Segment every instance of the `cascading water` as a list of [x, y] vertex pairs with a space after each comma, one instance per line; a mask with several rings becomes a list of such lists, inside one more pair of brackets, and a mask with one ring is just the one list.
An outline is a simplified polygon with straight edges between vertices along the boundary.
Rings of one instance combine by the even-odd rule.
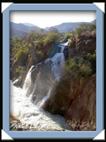
[[59, 53], [54, 53], [56, 54], [52, 57], [47, 59], [43, 62], [34, 66], [33, 64], [29, 70], [26, 76], [24, 83], [23, 88], [19, 88], [14, 86], [12, 82], [11, 83], [11, 106], [10, 111], [12, 116], [14, 116], [18, 119], [23, 123], [33, 125], [36, 130], [65, 130], [66, 128], [66, 126], [65, 121], [63, 117], [58, 115], [53, 115], [43, 110], [42, 107], [45, 103], [47, 99], [51, 96], [54, 85], [58, 82], [61, 76], [62, 72], [64, 68], [64, 61], [65, 63], [63, 51], [65, 47], [66, 46], [60, 45], [61, 49], [61, 52]]
[[59, 81], [58, 80], [60, 79], [62, 72], [64, 68], [64, 54], [62, 53], [57, 53], [51, 58], [52, 64], [52, 72], [54, 76], [55, 80]]

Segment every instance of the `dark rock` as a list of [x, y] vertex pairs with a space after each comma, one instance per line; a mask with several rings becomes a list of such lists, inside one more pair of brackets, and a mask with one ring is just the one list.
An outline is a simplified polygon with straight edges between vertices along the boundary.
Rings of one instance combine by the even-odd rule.
[[13, 81], [13, 85], [17, 86], [18, 87], [22, 85], [22, 77], [20, 76], [19, 78]]
[[64, 54], [65, 59], [66, 61], [69, 57], [69, 51], [68, 47], [65, 47], [63, 52]]

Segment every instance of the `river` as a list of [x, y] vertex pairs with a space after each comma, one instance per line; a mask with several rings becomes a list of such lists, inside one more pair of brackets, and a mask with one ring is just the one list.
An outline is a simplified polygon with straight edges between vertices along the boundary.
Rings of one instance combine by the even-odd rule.
[[65, 44], [61, 44], [56, 46], [51, 56], [43, 62], [36, 65], [32, 65], [27, 74], [24, 83], [23, 88], [17, 87], [11, 82], [13, 81], [10, 82], [11, 92], [10, 90], [11, 100], [10, 111], [11, 115], [20, 120], [22, 124], [34, 126], [35, 130], [48, 131], [62, 131], [67, 130], [67, 125], [65, 121], [64, 117], [63, 117], [59, 115], [51, 114], [42, 109], [42, 107], [46, 102], [47, 99], [53, 95], [53, 90], [56, 83], [60, 80], [62, 73], [64, 69], [64, 65], [65, 61], [64, 54], [63, 52], [65, 47]]

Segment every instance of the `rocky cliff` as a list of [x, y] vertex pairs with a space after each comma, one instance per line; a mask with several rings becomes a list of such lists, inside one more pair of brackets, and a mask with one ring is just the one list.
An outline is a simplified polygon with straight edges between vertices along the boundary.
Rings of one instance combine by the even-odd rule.
[[[96, 128], [96, 70], [95, 72], [96, 64], [96, 59], [92, 58], [92, 60], [88, 58], [88, 54], [92, 55], [94, 56], [96, 48], [96, 37], [95, 32], [90, 32], [92, 33], [86, 32], [85, 32], [78, 38], [76, 42], [74, 41], [75, 46], [74, 46], [70, 49], [69, 50], [70, 54], [68, 55], [74, 59], [77, 57], [79, 57], [77, 62], [79, 62], [79, 61], [81, 57], [84, 61], [83, 64], [75, 64], [76, 66], [70, 71], [65, 71], [63, 76], [61, 78], [60, 82], [58, 83], [53, 91], [53, 93], [49, 99], [46, 102], [43, 107], [46, 110], [52, 113], [57, 114], [63, 115], [65, 118], [70, 127], [71, 130], [95, 130]], [[79, 76], [79, 74], [81, 74], [80, 70], [83, 65], [87, 65], [88, 63], [88, 59], [89, 61], [90, 66], [92, 69], [91, 73], [84, 76], [85, 72], [85, 69], [83, 70], [84, 72], [83, 74]], [[86, 73], [89, 69], [90, 68], [86, 68]], [[75, 67], [79, 67], [80, 68], [76, 68], [75, 70]], [[74, 50], [73, 51], [73, 52], [70, 51]], [[87, 61], [86, 59], [87, 57]]]
[[[31, 108], [32, 104], [34, 109], [36, 105], [38, 106], [46, 111], [46, 113], [50, 112], [54, 117], [54, 114], [61, 115], [65, 118], [65, 120], [68, 125], [70, 130], [96, 130], [96, 35], [95, 31], [90, 32], [88, 31], [84, 31], [79, 35], [77, 36], [73, 34], [70, 38], [70, 42], [67, 47], [60, 44], [56, 44], [53, 48], [53, 55], [50, 54], [49, 49], [53, 44], [47, 44], [46, 47], [41, 44], [42, 42], [36, 45], [37, 46], [32, 46], [32, 48], [28, 46], [28, 52], [25, 47], [24, 49], [20, 47], [21, 52], [18, 53], [16, 57], [18, 56], [17, 62], [13, 62], [13, 70], [16, 69], [12, 77], [20, 75], [22, 78], [12, 84], [21, 86], [23, 81], [24, 83], [23, 87], [25, 96], [31, 98], [27, 103], [25, 99], [23, 104], [26, 108], [28, 106], [24, 104], [31, 104], [28, 108], [28, 114], [34, 115], [30, 113], [33, 109]], [[17, 108], [17, 105], [19, 105], [19, 100], [18, 103], [13, 105], [12, 109], [14, 109], [15, 114], [18, 109], [22, 112], [24, 122], [26, 122], [24, 115], [25, 111], [20, 108]], [[29, 116], [28, 118], [28, 122], [32, 122]], [[22, 96], [19, 91], [20, 97], [19, 99], [20, 101]], [[46, 48], [48, 52], [45, 56], [46, 51]], [[19, 97], [19, 95], [12, 93], [15, 95]], [[36, 120], [34, 116], [34, 123]], [[46, 121], [42, 122], [47, 124]], [[16, 49], [13, 53], [16, 51], [19, 52]], [[58, 51], [59, 47], [61, 50]], [[41, 125], [41, 122], [38, 123]], [[34, 114], [35, 116], [35, 109]]]

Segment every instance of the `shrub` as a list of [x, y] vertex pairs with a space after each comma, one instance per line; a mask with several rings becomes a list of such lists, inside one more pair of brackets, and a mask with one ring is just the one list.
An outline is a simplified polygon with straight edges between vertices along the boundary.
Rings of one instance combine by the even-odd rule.
[[91, 75], [92, 71], [91, 66], [88, 64], [82, 64], [80, 67], [80, 68], [79, 72], [81, 76], [86, 77], [90, 75]]
[[15, 56], [17, 61], [18, 60], [21, 58], [24, 58], [22, 57], [28, 54], [28, 49], [26, 48], [22, 48], [18, 50]]
[[25, 71], [25, 67], [19, 66], [15, 69], [16, 75], [17, 77], [25, 73], [26, 69]]
[[72, 59], [73, 58], [69, 59], [66, 63], [66, 69], [69, 70], [74, 70], [78, 69], [78, 66], [74, 58]]
[[96, 29], [96, 25], [94, 24], [81, 24], [80, 27], [78, 27], [75, 31], [76, 35], [81, 36], [79, 35], [83, 32], [90, 31], [95, 31]]
[[81, 57], [76, 57], [78, 58], [71, 58], [66, 62], [65, 69], [66, 72], [70, 72], [72, 74], [77, 77], [86, 77], [90, 75], [91, 75], [92, 71], [91, 65], [89, 61], [86, 60]]
[[58, 34], [58, 33], [53, 32], [49, 32], [46, 36], [43, 41], [44, 43], [44, 45], [51, 44], [52, 43], [56, 43], [54, 42], [58, 41], [58, 37], [59, 39]]

